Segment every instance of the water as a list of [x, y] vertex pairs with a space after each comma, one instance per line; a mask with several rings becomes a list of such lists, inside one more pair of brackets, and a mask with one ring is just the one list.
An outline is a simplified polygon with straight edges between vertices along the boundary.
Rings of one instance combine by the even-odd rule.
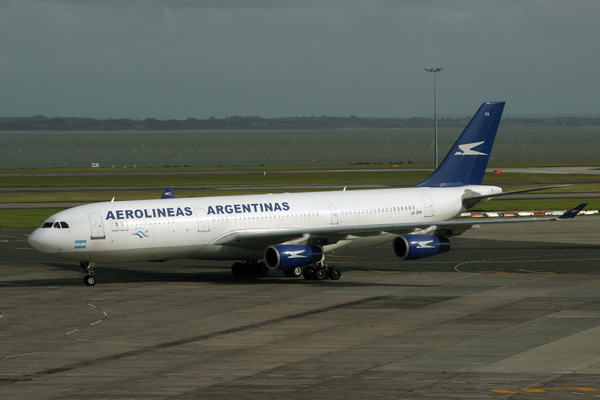
[[[29, 132], [1, 132], [0, 168], [90, 167], [92, 163], [99, 163], [101, 167], [193, 166], [282, 165], [328, 165], [358, 163], [433, 163], [432, 129], [390, 129], [386, 130], [236, 131], [171, 131], [59, 132], [51, 131]], [[558, 162], [595, 161], [600, 159], [600, 129], [573, 128], [524, 130], [500, 129], [491, 159], [498, 162], [522, 162], [531, 161]], [[441, 161], [461, 131], [439, 130], [439, 156]]]

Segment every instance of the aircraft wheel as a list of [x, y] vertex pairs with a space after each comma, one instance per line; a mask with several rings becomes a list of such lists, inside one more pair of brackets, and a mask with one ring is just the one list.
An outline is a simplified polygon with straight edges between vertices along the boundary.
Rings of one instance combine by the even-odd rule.
[[243, 263], [237, 262], [232, 265], [232, 274], [235, 276], [243, 276], [244, 274], [244, 265], [242, 264]]
[[244, 263], [243, 266], [243, 276], [253, 276], [257, 275], [257, 270], [256, 265], [255, 265], [248, 263]]
[[284, 270], [284, 275], [287, 277], [296, 278], [302, 276], [303, 272], [302, 267], [296, 267], [292, 269], [288, 269]]
[[96, 283], [95, 277], [92, 275], [86, 275], [84, 278], [84, 282], [86, 286], [94, 286]]
[[314, 274], [315, 268], [311, 266], [308, 266], [304, 268], [303, 275], [305, 279], [306, 280], [310, 280], [314, 279]]
[[325, 269], [326, 268], [320, 267], [322, 266], [318, 266], [314, 268], [314, 279], [317, 280], [323, 280], [327, 277], [327, 273]]
[[256, 267], [257, 273], [260, 276], [267, 276], [269, 272], [269, 269], [266, 264], [267, 263], [261, 262], [259, 263], [258, 263]]
[[328, 275], [329, 279], [334, 280], [338, 280], [341, 278], [342, 272], [338, 267], [331, 267], [329, 270]]

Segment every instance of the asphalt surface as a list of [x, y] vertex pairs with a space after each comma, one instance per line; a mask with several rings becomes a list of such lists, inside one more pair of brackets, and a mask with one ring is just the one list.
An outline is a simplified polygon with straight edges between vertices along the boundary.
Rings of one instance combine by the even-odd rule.
[[483, 227], [451, 240], [453, 248], [449, 253], [415, 262], [403, 262], [395, 258], [389, 244], [332, 255], [328, 260], [343, 269], [342, 280], [318, 282], [287, 278], [276, 272], [265, 278], [235, 278], [229, 274], [229, 263], [182, 260], [163, 263], [97, 264], [97, 286], [84, 287], [82, 270], [74, 263], [52, 258], [28, 247], [25, 229], [0, 229], [0, 399], [123, 399], [128, 398], [285, 399], [594, 399], [600, 397], [600, 216], [587, 216], [568, 221]]

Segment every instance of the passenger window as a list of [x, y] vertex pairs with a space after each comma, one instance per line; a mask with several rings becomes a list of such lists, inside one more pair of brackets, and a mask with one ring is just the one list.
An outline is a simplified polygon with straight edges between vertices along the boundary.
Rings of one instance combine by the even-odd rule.
[[65, 222], [60, 222], [61, 228], [65, 229], [69, 228], [69, 225]]
[[45, 222], [42, 226], [42, 228], [51, 228], [53, 226], [53, 222]]

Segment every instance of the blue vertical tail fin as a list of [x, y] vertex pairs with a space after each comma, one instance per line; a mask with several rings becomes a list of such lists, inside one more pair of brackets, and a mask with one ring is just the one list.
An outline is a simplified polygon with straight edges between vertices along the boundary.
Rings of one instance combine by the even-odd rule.
[[175, 198], [174, 191], [172, 187], [166, 187], [166, 188], [161, 198], [162, 199], [170, 199]]
[[452, 148], [446, 156], [436, 171], [425, 180], [415, 187], [455, 187], [469, 185], [480, 185], [482, 182], [505, 104], [505, 102], [487, 102], [482, 104]]

